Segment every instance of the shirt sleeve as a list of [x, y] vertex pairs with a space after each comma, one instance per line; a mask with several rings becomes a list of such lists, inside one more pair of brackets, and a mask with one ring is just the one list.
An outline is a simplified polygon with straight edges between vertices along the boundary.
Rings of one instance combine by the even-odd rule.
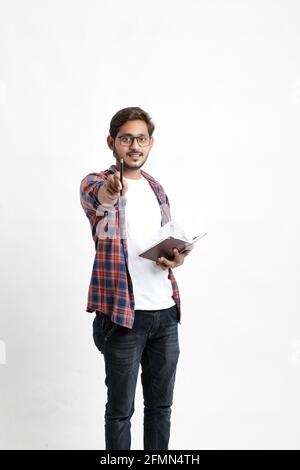
[[170, 211], [171, 211], [170, 204], [167, 194], [165, 192], [165, 202], [167, 205]]
[[91, 173], [84, 177], [80, 184], [80, 201], [84, 211], [88, 217], [93, 217], [96, 213], [97, 209], [100, 204], [97, 196], [100, 188], [106, 181], [105, 177], [95, 173]]
[[81, 205], [85, 213], [89, 220], [91, 226], [93, 237], [96, 237], [97, 225], [100, 221], [104, 222], [103, 218], [104, 220], [105, 218], [107, 223], [107, 216], [109, 211], [112, 212], [119, 204], [119, 198], [114, 205], [101, 204], [98, 199], [98, 192], [100, 188], [106, 181], [106, 177], [105, 173], [91, 173], [84, 177], [80, 184], [80, 199]]

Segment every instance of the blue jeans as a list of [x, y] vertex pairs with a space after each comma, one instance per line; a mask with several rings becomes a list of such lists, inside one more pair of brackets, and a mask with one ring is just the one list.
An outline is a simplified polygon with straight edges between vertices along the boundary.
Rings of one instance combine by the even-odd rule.
[[107, 389], [107, 399], [105, 415], [105, 432], [106, 450], [131, 449], [131, 418], [134, 412], [134, 403], [137, 379], [140, 363], [142, 367], [141, 379], [143, 388], [144, 406], [144, 449], [151, 450], [168, 449], [170, 433], [171, 415], [177, 363], [180, 351], [178, 337], [178, 322], [177, 305], [168, 308], [159, 310], [135, 310], [135, 317], [132, 329], [113, 323], [107, 315], [97, 311], [93, 324], [93, 336], [95, 344], [104, 356], [106, 377], [105, 382]]

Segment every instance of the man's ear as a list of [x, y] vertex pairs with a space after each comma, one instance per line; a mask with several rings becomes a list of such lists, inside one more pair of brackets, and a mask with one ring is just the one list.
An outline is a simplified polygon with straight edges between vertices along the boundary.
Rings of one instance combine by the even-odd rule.
[[113, 138], [109, 135], [107, 138], [107, 143], [110, 149], [113, 150], [114, 148], [113, 142], [114, 144]]
[[154, 139], [152, 135], [151, 137], [150, 140], [151, 138], [150, 143], [150, 147], [151, 149], [154, 143]]

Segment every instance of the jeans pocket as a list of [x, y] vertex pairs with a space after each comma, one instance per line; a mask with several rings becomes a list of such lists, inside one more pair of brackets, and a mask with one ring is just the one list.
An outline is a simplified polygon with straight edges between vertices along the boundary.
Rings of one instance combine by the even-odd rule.
[[175, 319], [176, 323], [180, 322], [179, 321], [178, 309], [177, 304], [174, 305], [170, 307], [172, 317]]
[[102, 350], [104, 346], [104, 335], [102, 326], [103, 320], [103, 319], [102, 315], [96, 315], [94, 319], [92, 327], [93, 327], [93, 336], [94, 342], [99, 351], [102, 352]]
[[96, 346], [101, 353], [103, 353], [104, 348], [109, 338], [118, 326], [118, 325], [111, 321], [109, 317], [105, 314], [97, 314], [93, 322], [93, 338]]

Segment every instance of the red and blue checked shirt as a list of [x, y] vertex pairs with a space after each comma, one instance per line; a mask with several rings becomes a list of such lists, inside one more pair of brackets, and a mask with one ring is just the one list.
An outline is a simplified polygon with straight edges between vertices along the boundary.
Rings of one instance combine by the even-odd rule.
[[[84, 177], [80, 185], [80, 202], [89, 220], [95, 245], [95, 255], [88, 293], [87, 312], [99, 311], [109, 316], [114, 323], [132, 329], [135, 315], [135, 306], [132, 282], [128, 268], [128, 249], [126, 235], [125, 224], [120, 224], [120, 217], [125, 213], [126, 199], [125, 195], [119, 197], [115, 205], [109, 206], [101, 205], [97, 197], [99, 189], [106, 181], [107, 177], [117, 171], [116, 165], [111, 165], [109, 169], [98, 173], [91, 173]], [[158, 200], [162, 215], [161, 226], [171, 220], [170, 206], [168, 198], [161, 184], [142, 169], [141, 174], [147, 179]], [[181, 317], [180, 297], [178, 287], [172, 269], [168, 268], [168, 277], [172, 285], [173, 293], [172, 297], [177, 305], [179, 324]], [[122, 230], [118, 231], [121, 226]]]

